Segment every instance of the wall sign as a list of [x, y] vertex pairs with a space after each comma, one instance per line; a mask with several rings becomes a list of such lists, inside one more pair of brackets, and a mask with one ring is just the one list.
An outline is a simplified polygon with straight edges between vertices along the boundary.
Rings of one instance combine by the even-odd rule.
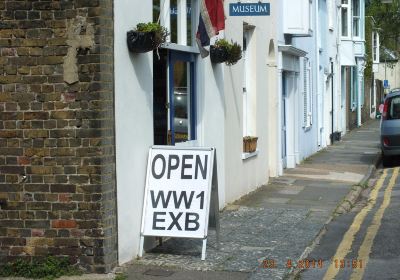
[[[212, 148], [195, 148], [163, 146], [153, 146], [149, 151], [143, 213], [142, 217], [141, 238], [141, 242], [139, 256], [142, 256], [143, 246], [143, 236], [155, 236], [197, 238], [203, 239], [203, 244], [202, 259], [205, 260], [205, 250], [208, 226], [212, 188], [212, 184], [216, 185], [216, 167], [214, 159], [215, 150]], [[218, 213], [218, 207], [212, 207]]]
[[229, 15], [232, 16], [269, 16], [270, 14], [270, 3], [264, 3], [258, 2], [256, 3], [230, 3], [229, 6]]
[[384, 80], [383, 83], [383, 85], [385, 89], [389, 88], [389, 84], [388, 80]]

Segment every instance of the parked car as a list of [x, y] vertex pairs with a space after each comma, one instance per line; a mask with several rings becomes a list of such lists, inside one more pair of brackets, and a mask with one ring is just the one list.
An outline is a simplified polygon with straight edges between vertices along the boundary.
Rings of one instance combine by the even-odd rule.
[[389, 166], [394, 156], [400, 156], [400, 90], [389, 93], [386, 97], [384, 103], [381, 120], [380, 131], [380, 138], [381, 144], [383, 166]]

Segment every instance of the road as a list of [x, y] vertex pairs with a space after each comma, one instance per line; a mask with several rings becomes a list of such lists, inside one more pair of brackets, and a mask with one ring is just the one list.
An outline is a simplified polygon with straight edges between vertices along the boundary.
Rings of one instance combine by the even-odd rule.
[[[383, 169], [379, 169], [376, 174], [374, 186], [364, 192], [363, 197], [355, 208], [350, 213], [337, 217], [328, 225], [326, 234], [307, 259], [312, 261], [307, 261], [308, 267], [300, 275], [299, 279], [319, 279], [328, 280], [333, 279], [370, 280], [374, 279], [385, 280], [400, 279], [400, 189], [399, 166]], [[301, 265], [306, 266], [305, 260]]]

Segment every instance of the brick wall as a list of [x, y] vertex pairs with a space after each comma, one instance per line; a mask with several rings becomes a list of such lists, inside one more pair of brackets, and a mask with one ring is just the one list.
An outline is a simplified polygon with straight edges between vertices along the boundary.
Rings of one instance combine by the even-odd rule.
[[114, 136], [113, 65], [113, 0], [11, 1], [0, 0], [0, 199], [0, 263], [18, 258], [30, 258], [51, 255], [69, 256], [72, 262], [79, 263], [90, 272], [106, 272], [117, 264], [117, 252]]

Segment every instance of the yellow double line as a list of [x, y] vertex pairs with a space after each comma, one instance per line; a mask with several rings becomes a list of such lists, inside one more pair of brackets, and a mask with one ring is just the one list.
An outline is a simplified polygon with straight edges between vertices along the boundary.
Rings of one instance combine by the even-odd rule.
[[[384, 195], [384, 199], [379, 209], [376, 213], [371, 224], [367, 229], [367, 233], [358, 253], [358, 260], [362, 260], [363, 264], [362, 268], [355, 269], [351, 276], [351, 280], [362, 279], [369, 259], [369, 255], [373, 244], [373, 241], [379, 229], [384, 212], [390, 203], [391, 194], [399, 172], [399, 168], [395, 168], [387, 188]], [[352, 224], [344, 236], [332, 260], [344, 260], [348, 253], [350, 252], [355, 236], [358, 232], [364, 220], [368, 213], [375, 205], [378, 194], [384, 183], [387, 173], [386, 168], [377, 182], [375, 188], [371, 191], [368, 205], [363, 208], [355, 217]], [[332, 261], [325, 274], [323, 280], [330, 280], [335, 278], [339, 271], [339, 268], [336, 268], [333, 261]]]

